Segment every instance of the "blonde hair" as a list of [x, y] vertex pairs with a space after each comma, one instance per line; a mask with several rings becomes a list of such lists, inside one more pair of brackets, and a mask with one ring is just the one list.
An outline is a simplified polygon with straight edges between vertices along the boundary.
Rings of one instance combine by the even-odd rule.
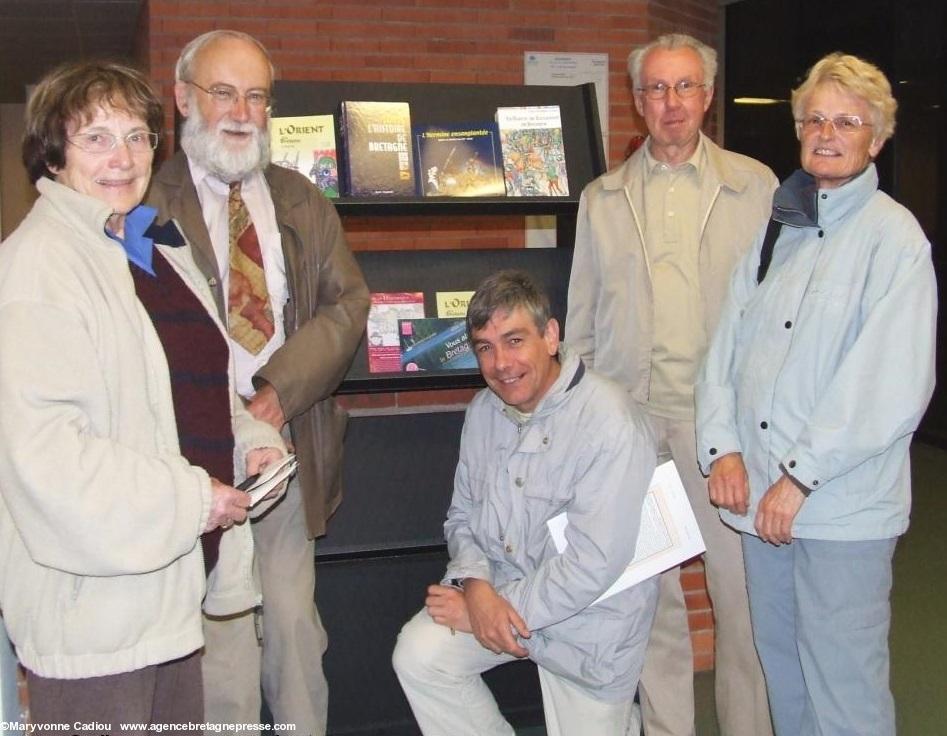
[[838, 52], [833, 52], [822, 58], [810, 69], [804, 82], [792, 92], [792, 113], [797, 120], [803, 118], [805, 105], [813, 91], [822, 84], [834, 84], [842, 90], [864, 100], [871, 110], [875, 141], [884, 142], [892, 136], [895, 129], [897, 102], [894, 98], [889, 80], [877, 66], [855, 56]]

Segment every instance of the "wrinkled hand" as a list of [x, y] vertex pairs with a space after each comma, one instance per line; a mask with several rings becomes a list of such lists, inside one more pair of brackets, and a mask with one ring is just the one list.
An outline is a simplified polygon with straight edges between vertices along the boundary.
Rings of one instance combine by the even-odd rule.
[[286, 421], [277, 392], [270, 383], [264, 383], [247, 405], [247, 409], [254, 418], [267, 423], [274, 427], [277, 431], [281, 430]]
[[[280, 449], [272, 447], [265, 447], [261, 448], [254, 448], [247, 453], [246, 460], [246, 473], [248, 478], [263, 471], [270, 464], [278, 461], [285, 455]], [[281, 490], [285, 490], [286, 484], [282, 483], [272, 490], [259, 501], [268, 500], [274, 498], [280, 494]]]
[[775, 545], [792, 543], [792, 524], [806, 498], [802, 492], [788, 476], [784, 475], [766, 491], [760, 502], [754, 525], [760, 539]]
[[245, 520], [247, 515], [247, 510], [250, 504], [250, 495], [225, 484], [211, 477], [212, 500], [209, 517], [202, 533], [208, 532], [220, 527], [227, 529], [235, 523], [239, 523]]
[[430, 585], [427, 590], [428, 594], [425, 600], [425, 605], [428, 613], [435, 622], [457, 631], [472, 633], [464, 592], [452, 587], [440, 585]]
[[739, 515], [743, 516], [747, 514], [749, 502], [749, 485], [747, 472], [740, 453], [729, 453], [719, 458], [712, 463], [708, 483], [708, 487], [711, 503]]
[[465, 581], [464, 594], [471, 630], [481, 645], [497, 654], [505, 652], [519, 658], [526, 657], [529, 652], [516, 641], [516, 634], [523, 638], [529, 638], [531, 634], [522, 618], [509, 602], [497, 594], [493, 586], [483, 580], [469, 578]]

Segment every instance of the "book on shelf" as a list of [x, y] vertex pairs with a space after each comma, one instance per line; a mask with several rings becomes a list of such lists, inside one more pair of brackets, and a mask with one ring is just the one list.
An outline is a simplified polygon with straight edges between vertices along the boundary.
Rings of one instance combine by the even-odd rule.
[[307, 116], [273, 117], [270, 122], [271, 161], [275, 164], [298, 171], [309, 178], [326, 197], [335, 198], [339, 197], [338, 162], [333, 115], [311, 115]]
[[414, 168], [411, 138], [410, 110], [408, 102], [354, 101], [342, 101], [340, 111], [340, 133], [344, 158], [343, 175], [344, 193], [350, 196], [415, 196]]
[[403, 318], [423, 318], [425, 313], [423, 292], [373, 292], [370, 297], [371, 303], [367, 321], [367, 348], [370, 373], [401, 372], [401, 342], [399, 334], [399, 320]]
[[423, 371], [468, 370], [477, 368], [476, 359], [468, 340], [466, 320], [461, 318], [425, 318], [421, 319], [399, 319], [399, 333], [401, 341], [401, 369], [408, 372]]
[[439, 292], [435, 292], [435, 297], [437, 308], [437, 317], [442, 318], [466, 318], [469, 303], [475, 291], [451, 291]]
[[558, 105], [545, 106], [503, 107], [497, 109], [496, 117], [499, 130], [506, 192], [507, 196], [523, 197], [534, 196], [567, 196], [569, 192], [560, 110]]
[[471, 123], [414, 126], [413, 131], [415, 146], [416, 176], [421, 196], [476, 197], [505, 195], [501, 159], [499, 149], [499, 132], [495, 122], [483, 121]]

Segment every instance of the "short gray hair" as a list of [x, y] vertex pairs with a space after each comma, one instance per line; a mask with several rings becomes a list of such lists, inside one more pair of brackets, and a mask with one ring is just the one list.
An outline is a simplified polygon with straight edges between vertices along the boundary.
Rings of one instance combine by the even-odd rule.
[[531, 317], [540, 334], [543, 334], [551, 317], [551, 312], [548, 298], [544, 292], [535, 282], [529, 274], [522, 270], [509, 269], [496, 272], [482, 281], [470, 301], [466, 317], [469, 336], [473, 340], [473, 332], [484, 328], [497, 310], [506, 315], [521, 306]]
[[275, 79], [276, 69], [268, 51], [262, 43], [252, 36], [240, 31], [225, 29], [217, 29], [203, 34], [192, 40], [183, 48], [175, 66], [175, 81], [193, 81], [192, 75], [194, 61], [200, 51], [206, 46], [222, 38], [232, 38], [242, 40], [257, 47], [264, 56], [269, 65], [271, 79]]
[[815, 88], [823, 84], [834, 84], [842, 90], [865, 101], [871, 111], [874, 134], [874, 140], [884, 142], [894, 134], [897, 102], [893, 96], [889, 80], [877, 66], [858, 57], [840, 52], [833, 52], [820, 59], [810, 70], [804, 82], [792, 92], [792, 111], [796, 121], [803, 117], [805, 105]]
[[704, 76], [702, 82], [707, 85], [706, 90], [711, 90], [714, 86], [714, 81], [717, 70], [717, 53], [715, 49], [687, 34], [673, 33], [663, 35], [643, 46], [636, 48], [628, 55], [628, 69], [635, 91], [641, 87], [641, 71], [646, 55], [656, 49], [672, 50], [682, 48], [689, 48], [695, 51], [701, 59]]

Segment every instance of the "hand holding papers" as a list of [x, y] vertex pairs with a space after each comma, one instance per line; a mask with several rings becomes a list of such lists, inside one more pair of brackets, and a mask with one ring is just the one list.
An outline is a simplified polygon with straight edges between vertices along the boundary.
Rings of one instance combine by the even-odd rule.
[[[705, 546], [674, 462], [669, 461], [656, 468], [643, 504], [641, 520], [634, 558], [617, 581], [595, 601], [600, 601], [681, 563], [705, 551]], [[569, 546], [564, 533], [568, 524], [567, 513], [562, 513], [546, 522], [558, 552], [562, 552]]]
[[260, 473], [249, 477], [236, 488], [248, 492], [251, 498], [251, 508], [265, 497], [282, 482], [286, 480], [296, 471], [298, 465], [295, 454], [288, 454], [280, 460], [269, 465]]

